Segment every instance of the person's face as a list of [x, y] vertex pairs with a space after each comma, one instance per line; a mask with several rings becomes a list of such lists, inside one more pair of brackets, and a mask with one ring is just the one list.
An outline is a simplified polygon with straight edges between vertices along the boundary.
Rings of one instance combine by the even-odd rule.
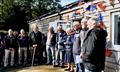
[[87, 23], [87, 27], [90, 29], [94, 28], [96, 26], [95, 22], [91, 21], [88, 21]]
[[66, 31], [67, 35], [71, 35], [71, 31], [72, 33], [71, 29], [69, 29]]
[[88, 28], [87, 27], [87, 22], [86, 21], [82, 21], [81, 23], [82, 29]]
[[38, 27], [36, 25], [33, 29], [34, 32], [37, 32], [38, 31]]
[[12, 29], [11, 31], [10, 29], [8, 32], [9, 35], [12, 35], [13, 33]]
[[87, 27], [90, 28], [91, 26], [91, 22], [89, 20], [87, 23]]
[[62, 27], [60, 25], [58, 28], [58, 32], [62, 32]]
[[75, 22], [73, 23], [74, 27], [74, 30], [78, 30], [80, 27], [79, 22]]
[[19, 33], [24, 34], [25, 34], [25, 31], [24, 30], [20, 30], [22, 31]]

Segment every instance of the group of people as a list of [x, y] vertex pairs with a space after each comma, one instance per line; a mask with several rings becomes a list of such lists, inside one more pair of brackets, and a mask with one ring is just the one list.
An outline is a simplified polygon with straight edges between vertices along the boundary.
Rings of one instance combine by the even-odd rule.
[[[4, 67], [5, 68], [17, 66], [26, 66], [29, 62], [29, 64], [33, 62], [35, 64], [42, 64], [43, 62], [43, 53], [44, 49], [42, 48], [44, 44], [43, 45], [43, 40], [45, 39], [44, 35], [39, 31], [38, 32], [38, 27], [37, 25], [33, 25], [32, 29], [34, 30], [28, 34], [26, 33], [24, 29], [21, 29], [19, 33], [20, 33], [19, 35], [17, 31], [14, 31], [11, 29], [8, 30], [8, 34], [4, 36], [2, 34], [0, 37], [0, 69], [2, 66], [2, 68]], [[33, 58], [34, 55], [34, 60]]]
[[65, 31], [62, 29], [62, 25], [58, 25], [57, 29], [57, 33], [55, 34], [52, 26], [49, 26], [47, 36], [46, 46], [47, 58], [47, 64], [53, 64], [54, 67], [61, 67], [63, 68], [66, 63], [68, 67], [65, 70], [65, 71], [74, 72], [74, 64], [76, 67], [76, 72], [100, 72], [104, 70], [105, 64], [105, 53], [106, 41], [107, 33], [104, 27], [102, 26], [97, 25], [97, 20], [93, 19], [94, 18], [86, 19], [88, 18], [84, 18], [80, 21], [82, 22], [76, 20], [74, 21], [73, 22], [73, 29], [69, 28], [65, 29], [67, 30]]
[[[81, 21], [81, 22], [76, 20], [74, 21], [73, 22], [73, 29], [69, 28], [65, 29], [67, 30], [65, 32], [62, 28], [62, 25], [58, 25], [57, 29], [57, 33], [54, 32], [54, 28], [51, 26], [49, 26], [47, 35], [46, 36], [46, 40], [45, 38], [38, 28], [37, 23], [33, 24], [32, 27], [32, 32], [28, 33], [30, 34], [28, 36], [23, 29], [20, 30], [20, 34], [18, 36], [14, 36], [13, 33], [12, 29], [9, 29], [8, 31], [8, 35], [7, 35], [3, 38], [0, 37], [0, 59], [0, 63], [1, 65], [3, 61], [3, 67], [14, 66], [15, 64], [15, 62], [19, 64], [20, 65], [26, 65], [28, 62], [28, 52], [30, 52], [30, 58], [34, 66], [35, 63], [40, 64], [44, 63], [43, 62], [44, 50], [46, 53], [46, 60], [47, 58], [46, 64], [48, 65], [52, 65], [55, 67], [59, 67], [63, 68], [67, 63], [67, 69], [66, 67], [65, 71], [74, 72], [74, 64], [76, 68], [76, 72], [102, 72], [100, 71], [104, 70], [105, 62], [105, 52], [106, 40], [107, 32], [102, 28], [98, 26], [96, 20], [92, 18], [88, 19], [87, 18], [83, 18]], [[46, 47], [44, 48], [43, 46], [45, 42]], [[17, 61], [15, 61], [15, 57], [16, 59]], [[19, 56], [16, 56], [17, 55]]]

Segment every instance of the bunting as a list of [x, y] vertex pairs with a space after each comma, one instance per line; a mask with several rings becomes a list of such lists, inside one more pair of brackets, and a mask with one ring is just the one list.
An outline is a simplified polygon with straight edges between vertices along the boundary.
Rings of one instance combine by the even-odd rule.
[[104, 1], [102, 1], [97, 4], [97, 9], [100, 11], [104, 11], [105, 13], [106, 5]]
[[96, 5], [94, 4], [93, 3], [90, 7], [90, 11], [94, 12], [96, 9]]
[[115, 0], [109, 0], [110, 6], [111, 4], [114, 8], [115, 2]]
[[87, 3], [85, 3], [84, 6], [84, 11], [90, 11], [90, 5]]
[[98, 16], [98, 20], [100, 23], [103, 19], [103, 17], [101, 13], [99, 13]]

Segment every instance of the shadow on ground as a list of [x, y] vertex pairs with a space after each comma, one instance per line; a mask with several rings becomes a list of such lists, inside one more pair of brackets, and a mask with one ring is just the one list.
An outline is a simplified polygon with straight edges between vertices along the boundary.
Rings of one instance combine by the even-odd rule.
[[62, 68], [58, 68], [60, 67], [55, 68], [51, 65], [46, 65], [48, 66], [44, 65], [40, 65], [42, 66], [38, 66], [24, 67], [17, 67], [5, 69], [0, 70], [0, 72], [64, 72], [64, 69]]

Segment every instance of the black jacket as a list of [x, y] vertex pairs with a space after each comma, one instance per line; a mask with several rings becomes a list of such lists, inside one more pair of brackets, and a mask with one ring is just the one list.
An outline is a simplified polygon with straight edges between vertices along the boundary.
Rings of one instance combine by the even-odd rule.
[[19, 47], [28, 47], [29, 45], [29, 40], [28, 36], [23, 36], [19, 35], [18, 38]]
[[16, 48], [18, 45], [18, 41], [16, 37], [7, 35], [6, 37], [5, 35], [5, 48], [7, 49], [12, 48]]
[[33, 44], [37, 44], [39, 46], [43, 45], [42, 44], [42, 39], [43, 41], [42, 37], [42, 33], [38, 31], [37, 33], [36, 33], [32, 31], [29, 36], [29, 39], [30, 43], [29, 41], [31, 47]]
[[89, 30], [87, 34], [86, 35], [85, 39], [83, 43], [83, 45], [81, 49], [81, 50], [84, 54], [83, 57], [84, 63], [85, 61], [85, 66], [86, 68], [91, 70], [94, 69], [98, 69], [103, 70], [104, 69], [105, 61], [105, 52], [106, 40], [107, 32], [105, 30], [98, 28], [96, 29]]

